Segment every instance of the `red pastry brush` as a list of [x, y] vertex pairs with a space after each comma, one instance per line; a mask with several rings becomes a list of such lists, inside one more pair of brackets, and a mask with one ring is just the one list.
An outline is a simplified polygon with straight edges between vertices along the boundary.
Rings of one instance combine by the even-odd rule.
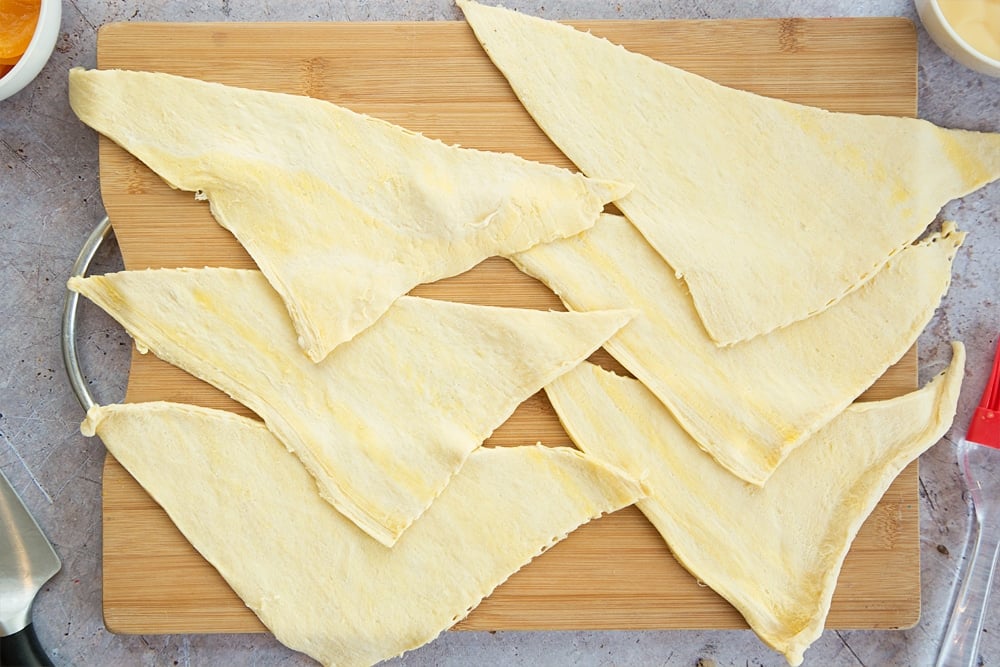
[[992, 370], [979, 406], [974, 413], [966, 436], [957, 447], [958, 460], [971, 497], [974, 509], [975, 525], [970, 527], [969, 536], [965, 550], [965, 572], [951, 609], [949, 622], [936, 664], [941, 667], [978, 665], [978, 645], [982, 631], [1000, 545], [1000, 338]]

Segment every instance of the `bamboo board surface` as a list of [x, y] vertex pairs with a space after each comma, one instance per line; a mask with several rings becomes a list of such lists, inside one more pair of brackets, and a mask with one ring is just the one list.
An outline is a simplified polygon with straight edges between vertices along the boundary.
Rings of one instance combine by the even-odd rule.
[[[352, 24], [110, 24], [99, 31], [98, 67], [163, 71], [236, 85], [322, 97], [446, 141], [483, 149], [511, 151], [531, 159], [572, 167], [532, 122], [462, 22]], [[735, 87], [835, 110], [898, 115], [916, 114], [916, 40], [913, 25], [904, 19], [783, 19], [743, 21], [599, 21], [574, 23], [632, 49]], [[465, 629], [746, 628], [738, 612], [678, 566], [658, 534], [635, 508], [628, 508], [583, 527], [508, 580], [456, 627]], [[104, 610], [107, 626], [114, 632], [145, 633], [263, 631], [263, 627], [213, 569], [190, 546], [143, 489], [109, 456], [104, 469]], [[127, 268], [194, 266], [254, 267], [253, 262], [190, 193], [173, 191], [130, 155], [102, 138], [100, 147], [102, 192]], [[914, 463], [897, 479], [860, 532], [842, 570], [827, 626], [842, 628], [898, 628], [916, 623], [920, 607], [917, 469]], [[502, 259], [490, 259], [464, 275], [415, 289], [414, 294], [484, 304], [562, 309], [552, 293]], [[149, 355], [133, 355], [126, 401], [174, 400], [250, 413], [218, 391]], [[530, 398], [486, 443], [490, 445], [570, 444], [543, 394]], [[916, 385], [916, 355], [912, 349], [866, 396], [870, 398], [895, 396]], [[598, 352], [595, 361], [620, 370], [606, 354]]]

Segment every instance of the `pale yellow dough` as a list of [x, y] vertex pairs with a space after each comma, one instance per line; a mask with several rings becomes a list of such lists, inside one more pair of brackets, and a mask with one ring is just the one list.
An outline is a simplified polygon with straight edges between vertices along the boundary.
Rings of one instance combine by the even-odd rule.
[[694, 575], [735, 606], [763, 641], [785, 655], [791, 665], [801, 664], [804, 650], [821, 635], [842, 563], [859, 529], [899, 471], [945, 434], [954, 417], [963, 373], [964, 347], [954, 342], [952, 363], [947, 371], [922, 389], [892, 400], [854, 404], [807, 441], [782, 464], [763, 488], [753, 487], [728, 474], [697, 446], [650, 392], [637, 381], [615, 375], [586, 363], [547, 386], [546, 391], [569, 434], [581, 449], [642, 479], [650, 491], [649, 497], [636, 503], [665, 539], [677, 560]]
[[898, 253], [872, 280], [820, 314], [736, 346], [720, 349], [706, 335], [684, 284], [625, 218], [606, 215], [591, 229], [573, 238], [542, 245], [511, 257], [518, 267], [548, 285], [569, 307], [581, 310], [631, 307], [641, 313], [605, 344], [606, 349], [662, 401], [694, 439], [732, 473], [755, 484], [762, 484], [789, 453], [842, 410], [906, 352], [929, 321], [949, 284], [952, 258], [965, 235], [946, 225], [943, 232]]
[[523, 160], [517, 156], [458, 148], [327, 102], [306, 97], [238, 88], [160, 73], [75, 69], [70, 71], [70, 104], [80, 119], [136, 156], [172, 186], [208, 199], [215, 219], [235, 235], [282, 297], [308, 356], [316, 362], [374, 322], [395, 299], [416, 285], [464, 272], [489, 256], [519, 251], [541, 242], [571, 235], [591, 226], [606, 203], [625, 194], [631, 186], [587, 178], [559, 168]]
[[822, 311], [870, 279], [891, 255], [918, 237], [944, 203], [1000, 177], [1000, 135], [941, 129], [923, 120], [829, 112], [728, 88], [553, 21], [462, 0], [458, 3], [489, 56], [507, 78], [521, 102], [554, 143], [588, 176], [628, 180], [636, 188], [616, 204], [687, 284], [703, 324], [716, 343], [727, 345], [752, 338]]
[[405, 296], [398, 299], [378, 322], [316, 364], [300, 353], [290, 321], [277, 294], [258, 271], [208, 268], [137, 271], [71, 279], [69, 286], [98, 304], [124, 326], [141, 350], [150, 349], [159, 357], [218, 387], [257, 413], [287, 448], [295, 453], [317, 480], [321, 495], [372, 536], [388, 546], [427, 508], [472, 451], [524, 401], [541, 387], [585, 358], [630, 318], [626, 312], [564, 313], [467, 305]]
[[645, 493], [636, 481], [573, 449], [537, 446], [477, 449], [438, 500], [391, 550], [379, 545], [318, 497], [313, 480], [262, 424], [225, 412], [167, 402], [92, 407], [82, 428], [86, 435], [99, 434], [110, 452], [160, 504], [187, 539], [213, 565], [279, 641], [328, 665], [369, 665], [423, 645], [462, 618], [506, 578], [582, 523], [633, 503]]

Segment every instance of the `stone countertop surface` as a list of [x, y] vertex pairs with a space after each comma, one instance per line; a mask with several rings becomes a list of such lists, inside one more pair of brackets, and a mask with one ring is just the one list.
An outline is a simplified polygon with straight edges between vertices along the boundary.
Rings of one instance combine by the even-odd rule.
[[[5, 242], [0, 246], [0, 320], [0, 468], [10, 479], [61, 555], [63, 568], [42, 590], [33, 609], [36, 628], [55, 665], [309, 665], [312, 661], [279, 645], [269, 634], [130, 636], [110, 634], [103, 624], [101, 609], [101, 469], [105, 452], [100, 440], [79, 435], [82, 412], [68, 385], [60, 356], [60, 316], [69, 270], [85, 238], [104, 213], [99, 190], [96, 134], [77, 121], [67, 105], [66, 76], [70, 66], [96, 66], [96, 30], [114, 21], [302, 21], [459, 20], [460, 13], [449, 0], [342, 0], [334, 1], [206, 0], [182, 3], [163, 0], [65, 0], [60, 37], [53, 58], [31, 86], [0, 104], [0, 215]], [[945, 207], [938, 219], [954, 219], [970, 236], [956, 258], [951, 289], [919, 341], [922, 383], [948, 363], [950, 339], [964, 340], [968, 351], [967, 373], [957, 418], [948, 436], [922, 456], [920, 472], [922, 615], [915, 628], [896, 631], [827, 630], [806, 654], [806, 665], [924, 665], [933, 663], [960, 563], [970, 515], [954, 452], [984, 386], [1000, 326], [1000, 185], [999, 181]], [[909, 0], [814, 0], [806, 4], [787, 0], [692, 0], [621, 2], [606, 0], [520, 0], [506, 4], [550, 18], [734, 18], [808, 16], [905, 16], [919, 27], [919, 116], [946, 127], [1000, 131], [1000, 81], [968, 71], [945, 56], [927, 37]], [[783, 665], [785, 660], [762, 645], [750, 631], [500, 632], [450, 632], [393, 662], [412, 665], [519, 664], [612, 665]], [[112, 402], [124, 396], [130, 341], [115, 323], [87, 303], [80, 312], [82, 363], [99, 401]], [[1000, 665], [1000, 580], [993, 583], [994, 600], [981, 642], [981, 665]], [[118, 250], [111, 244], [100, 251], [93, 273], [120, 269]]]

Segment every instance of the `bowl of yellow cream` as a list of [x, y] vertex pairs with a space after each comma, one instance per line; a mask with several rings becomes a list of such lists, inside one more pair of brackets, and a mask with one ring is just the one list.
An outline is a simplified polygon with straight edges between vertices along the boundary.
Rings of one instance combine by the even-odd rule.
[[954, 59], [973, 70], [1000, 78], [1000, 0], [915, 0], [915, 6], [922, 22], [929, 35], [942, 50]]

